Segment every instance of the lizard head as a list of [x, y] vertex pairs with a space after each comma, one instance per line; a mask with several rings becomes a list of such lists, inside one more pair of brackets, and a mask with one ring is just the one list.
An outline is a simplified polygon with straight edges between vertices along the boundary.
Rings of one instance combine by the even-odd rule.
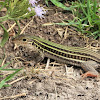
[[27, 46], [33, 43], [32, 42], [32, 41], [29, 35], [27, 35], [21, 34], [23, 35], [19, 35], [18, 37], [12, 39], [12, 43], [13, 42], [15, 46], [14, 49], [15, 49], [20, 46], [26, 47]]

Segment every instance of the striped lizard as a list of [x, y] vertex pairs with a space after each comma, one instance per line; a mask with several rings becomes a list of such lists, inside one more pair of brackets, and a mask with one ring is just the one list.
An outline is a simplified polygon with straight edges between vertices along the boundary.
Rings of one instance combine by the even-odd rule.
[[83, 77], [91, 76], [92, 77], [98, 77], [99, 75], [99, 74], [95, 69], [99, 66], [100, 62], [100, 54], [95, 52], [92, 50], [87, 48], [75, 47], [66, 46], [62, 45], [46, 40], [40, 38], [35, 36], [23, 35], [21, 35], [17, 37], [12, 40], [14, 44], [18, 46], [19, 48], [19, 46], [23, 46], [33, 50], [34, 51], [39, 51], [43, 53], [41, 54], [45, 57], [46, 57], [56, 60], [58, 62], [64, 63], [66, 64], [70, 64], [75, 66], [79, 66], [82, 67], [82, 68], [86, 73], [83, 74]]

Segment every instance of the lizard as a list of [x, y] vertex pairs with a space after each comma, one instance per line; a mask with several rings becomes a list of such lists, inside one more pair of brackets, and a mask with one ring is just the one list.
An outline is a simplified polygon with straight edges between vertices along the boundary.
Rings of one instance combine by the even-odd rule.
[[56, 60], [58, 62], [60, 62], [66, 64], [70, 64], [75, 66], [79, 66], [83, 68], [82, 69], [86, 72], [81, 76], [85, 77], [89, 77], [87, 76], [94, 77], [98, 77], [99, 75], [98, 71], [96, 71], [96, 68], [100, 66], [100, 54], [92, 50], [87, 48], [66, 46], [55, 43], [44, 39], [38, 38], [40, 37], [27, 35], [22, 34], [17, 37], [13, 39], [12, 40], [15, 45], [15, 47], [23, 46], [24, 47], [28, 48], [32, 50], [40, 53], [40, 56], [42, 56], [42, 58], [46, 57]]

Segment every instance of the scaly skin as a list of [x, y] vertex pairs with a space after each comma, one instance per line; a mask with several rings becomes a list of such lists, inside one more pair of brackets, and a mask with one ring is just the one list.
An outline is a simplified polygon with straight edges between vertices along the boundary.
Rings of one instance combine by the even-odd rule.
[[[99, 66], [100, 60], [100, 54], [97, 53], [91, 50], [86, 48], [76, 47], [71, 47], [58, 44], [55, 43], [50, 41], [45, 40], [35, 36], [23, 35], [18, 36], [17, 38], [13, 39], [13, 43], [18, 46], [23, 46], [28, 48], [34, 51], [38, 51], [42, 52], [42, 54], [46, 57], [52, 58], [53, 59], [57, 61], [62, 63], [69, 64], [73, 65], [80, 66], [84, 69], [83, 70], [87, 72], [87, 73], [84, 74], [83, 77], [89, 76], [94, 77], [98, 77], [99, 75], [99, 73], [95, 70], [95, 66], [97, 68]], [[41, 52], [40, 55], [41, 57]]]

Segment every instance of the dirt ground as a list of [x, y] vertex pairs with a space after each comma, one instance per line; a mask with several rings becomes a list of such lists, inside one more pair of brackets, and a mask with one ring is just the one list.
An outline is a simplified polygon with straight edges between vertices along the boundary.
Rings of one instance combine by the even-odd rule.
[[[12, 42], [11, 37], [3, 49], [1, 47], [0, 50], [0, 59], [2, 59], [5, 53], [5, 57], [4, 56], [5, 62], [3, 63], [11, 62], [11, 64], [6, 68], [17, 68], [19, 69], [23, 67], [23, 71], [22, 69], [12, 80], [7, 83], [11, 85], [10, 87], [2, 88], [0, 91], [0, 100], [100, 100], [100, 78], [88, 78], [82, 79], [81, 74], [84, 72], [81, 68], [70, 65], [67, 65], [59, 63], [51, 59], [48, 68], [46, 68], [46, 66], [48, 58], [46, 58], [41, 62], [37, 64], [34, 67], [35, 60], [34, 55], [25, 48], [23, 47], [19, 47], [18, 49], [14, 50], [14, 46]], [[95, 40], [94, 41], [92, 37], [87, 37], [83, 35], [79, 32], [77, 32], [75, 28], [70, 26], [66, 26], [54, 25], [51, 23], [55, 23], [62, 22], [65, 18], [66, 20], [73, 19], [73, 15], [69, 12], [68, 11], [64, 12], [62, 9], [55, 7], [51, 4], [48, 10], [46, 15], [42, 19], [36, 16], [33, 18], [22, 20], [20, 21], [21, 29], [22, 30], [23, 30], [23, 34], [33, 35], [58, 43], [69, 46], [84, 47], [86, 47], [90, 48], [99, 52], [100, 46], [100, 40]], [[12, 26], [13, 22], [9, 21], [8, 21], [3, 24], [9, 29]], [[18, 30], [17, 24], [9, 33], [11, 34], [14, 32], [15, 34]], [[12, 73], [10, 72], [5, 72], [2, 74], [6, 75]], [[0, 33], [1, 35], [4, 31], [0, 28]], [[5, 52], [4, 51], [5, 48]]]

